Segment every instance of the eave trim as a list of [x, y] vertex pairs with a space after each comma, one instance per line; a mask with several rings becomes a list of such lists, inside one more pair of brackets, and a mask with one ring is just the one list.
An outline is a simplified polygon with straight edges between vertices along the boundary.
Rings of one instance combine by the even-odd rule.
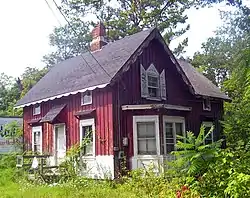
[[163, 104], [145, 104], [141, 105], [123, 105], [122, 108], [123, 111], [130, 110], [138, 110], [155, 109], [159, 109], [163, 108], [169, 110], [174, 110], [187, 111], [191, 111], [192, 109], [192, 107], [181, 106], [177, 105]]
[[14, 108], [21, 108], [26, 106], [33, 105], [39, 103], [45, 102], [50, 100], [54, 100], [54, 99], [63, 97], [65, 96], [74, 95], [78, 93], [84, 92], [88, 90], [93, 90], [97, 88], [102, 88], [106, 87], [109, 83], [104, 83], [106, 84], [102, 84], [86, 88], [75, 91], [62, 94], [54, 96], [39, 100], [28, 103], [27, 103], [20, 105], [15, 106]]

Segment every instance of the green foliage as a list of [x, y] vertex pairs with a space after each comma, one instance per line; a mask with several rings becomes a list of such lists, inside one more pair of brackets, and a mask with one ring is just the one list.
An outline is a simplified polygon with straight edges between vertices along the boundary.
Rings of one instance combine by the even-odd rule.
[[176, 158], [173, 168], [177, 170], [180, 170], [180, 173], [183, 173], [188, 175], [189, 176], [193, 176], [198, 177], [202, 175], [209, 169], [209, 165], [215, 161], [217, 157], [219, 149], [221, 145], [221, 140], [214, 142], [210, 144], [205, 144], [205, 141], [208, 136], [213, 132], [214, 128], [212, 127], [209, 132], [205, 135], [205, 128], [203, 125], [197, 138], [192, 132], [187, 132], [186, 136], [185, 137], [179, 136], [183, 140], [176, 143], [177, 151], [173, 151], [172, 154], [174, 154]]
[[198, 182], [194, 183], [192, 187], [197, 190], [206, 197], [216, 197], [220, 198], [227, 197], [249, 197], [250, 189], [250, 178], [249, 171], [250, 171], [249, 167], [250, 159], [249, 161], [250, 152], [243, 147], [239, 147], [235, 149], [230, 149], [222, 150], [219, 154], [215, 163], [210, 164], [210, 168], [203, 176]]

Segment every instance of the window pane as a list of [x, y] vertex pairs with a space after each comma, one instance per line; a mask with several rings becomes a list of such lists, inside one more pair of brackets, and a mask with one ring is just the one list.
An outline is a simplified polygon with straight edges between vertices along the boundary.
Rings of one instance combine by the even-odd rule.
[[176, 125], [176, 134], [182, 136], [183, 136], [183, 124], [181, 123], [176, 123], [175, 127]]
[[157, 154], [156, 149], [156, 140], [154, 139], [150, 139], [148, 140], [147, 141], [147, 148], [148, 146], [147, 150], [149, 155], [156, 155]]
[[139, 140], [138, 141], [138, 154], [141, 155], [155, 155], [157, 154], [156, 149], [156, 140], [154, 139], [141, 139]]
[[147, 149], [146, 145], [147, 143], [146, 139], [142, 139], [144, 140], [138, 140], [138, 154], [143, 155], [147, 154]]
[[166, 141], [166, 143], [174, 143], [174, 139], [172, 138], [167, 138]]
[[83, 104], [87, 104], [92, 102], [92, 93], [89, 91], [85, 92], [87, 93], [82, 94], [83, 100], [82, 98]]
[[150, 88], [149, 86], [148, 90], [150, 98], [151, 97], [157, 97], [158, 95], [158, 89], [156, 88]]
[[93, 134], [92, 127], [91, 125], [89, 126], [83, 126], [82, 129], [82, 139], [83, 153], [84, 155], [91, 156], [93, 155]]
[[157, 87], [159, 87], [158, 78], [157, 77], [148, 75], [148, 86], [155, 87], [159, 88]]
[[166, 145], [167, 153], [169, 153], [175, 150], [174, 144], [168, 144]]
[[138, 122], [137, 125], [137, 132], [138, 138], [155, 138], [155, 123], [153, 122]]
[[165, 126], [166, 138], [173, 138], [173, 124], [171, 123], [165, 123]]
[[36, 145], [40, 144], [40, 132], [34, 132], [34, 146], [36, 143]]
[[34, 145], [34, 152], [40, 152], [40, 145]]

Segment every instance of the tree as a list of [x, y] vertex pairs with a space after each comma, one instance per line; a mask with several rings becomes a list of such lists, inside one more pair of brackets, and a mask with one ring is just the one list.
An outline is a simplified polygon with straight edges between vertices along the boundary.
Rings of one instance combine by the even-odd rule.
[[71, 23], [71, 25], [74, 29], [77, 32], [73, 32], [71, 28], [68, 24], [62, 27], [58, 27], [54, 28], [53, 33], [50, 34], [49, 39], [49, 44], [54, 48], [54, 52], [48, 54], [43, 57], [43, 61], [46, 65], [49, 68], [55, 64], [62, 61], [77, 55], [85, 51], [89, 44], [91, 40], [91, 37], [89, 33], [89, 25], [78, 20]]
[[250, 141], [250, 132], [249, 128], [250, 118], [250, 85], [250, 58], [249, 60], [250, 54], [250, 7], [242, 6], [234, 12], [229, 12], [223, 13], [225, 21], [224, 25], [217, 31], [217, 35], [214, 37], [209, 39], [203, 46], [203, 51], [196, 53], [193, 59], [193, 64], [203, 70], [203, 71], [208, 78], [222, 87], [232, 100], [232, 103], [225, 103], [224, 130], [225, 135], [226, 133], [228, 145], [234, 146], [242, 142], [245, 144]]

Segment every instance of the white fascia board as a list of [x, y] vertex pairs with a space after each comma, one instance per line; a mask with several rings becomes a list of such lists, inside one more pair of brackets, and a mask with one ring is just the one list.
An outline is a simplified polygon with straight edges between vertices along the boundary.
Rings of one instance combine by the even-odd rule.
[[14, 107], [15, 108], [20, 108], [31, 105], [38, 103], [45, 102], [51, 100], [55, 100], [53, 99], [60, 98], [66, 96], [73, 95], [79, 93], [86, 92], [84, 91], [90, 90], [90, 91], [95, 89], [98, 88], [103, 88], [107, 86], [109, 84], [107, 83], [103, 84], [102, 84], [90, 87], [75, 91], [62, 94], [58, 95], [43, 99], [29, 103], [28, 103]]

